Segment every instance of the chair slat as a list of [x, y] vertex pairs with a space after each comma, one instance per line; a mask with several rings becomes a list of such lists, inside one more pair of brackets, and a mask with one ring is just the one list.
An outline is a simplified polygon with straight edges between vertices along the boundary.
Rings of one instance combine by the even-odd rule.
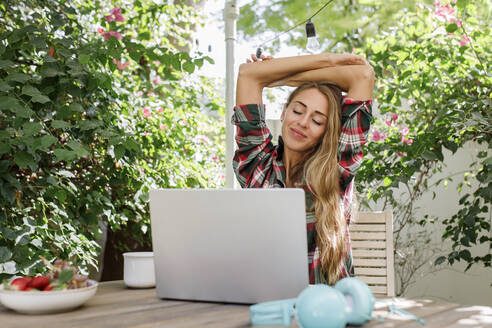
[[357, 278], [363, 281], [368, 284], [382, 284], [386, 285], [387, 283], [387, 277], [383, 276], [358, 276]]
[[354, 267], [355, 274], [356, 276], [360, 275], [379, 276], [387, 276], [387, 272], [386, 268], [364, 268]]
[[385, 241], [363, 241], [353, 240], [355, 241], [351, 241], [352, 248], [356, 248], [375, 249], [386, 249], [386, 245]]
[[354, 265], [358, 267], [386, 267], [386, 259], [368, 259], [355, 258], [353, 261]]
[[350, 236], [351, 240], [386, 240], [386, 232], [351, 232]]
[[369, 285], [369, 287], [373, 293], [374, 294], [382, 294], [386, 295], [387, 293], [387, 287], [385, 286], [377, 286]]
[[352, 252], [353, 258], [386, 258], [386, 250], [373, 250], [357, 249], [353, 249]]
[[359, 212], [359, 213], [358, 217], [354, 220], [356, 224], [369, 223], [386, 223], [384, 212]]
[[352, 224], [352, 222], [349, 226], [349, 228], [350, 232], [359, 231], [366, 231], [370, 232], [375, 231], [386, 231], [386, 225], [384, 224]]

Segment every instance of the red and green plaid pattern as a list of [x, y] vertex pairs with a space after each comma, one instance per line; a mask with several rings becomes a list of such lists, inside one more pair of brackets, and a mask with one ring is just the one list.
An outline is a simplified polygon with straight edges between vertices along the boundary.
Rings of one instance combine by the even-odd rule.
[[[257, 104], [235, 106], [232, 122], [237, 128], [236, 141], [238, 146], [233, 161], [233, 165], [238, 182], [244, 188], [286, 188], [286, 171], [282, 161], [283, 143], [281, 136], [277, 146], [272, 143], [272, 135], [265, 122], [265, 106]], [[338, 149], [341, 195], [340, 208], [349, 226], [350, 221], [353, 188], [353, 178], [362, 161], [363, 153], [361, 146], [366, 143], [372, 117], [371, 101], [355, 101], [344, 97], [342, 104], [342, 126]], [[316, 235], [314, 209], [312, 196], [307, 187], [303, 187], [305, 192], [309, 272], [310, 284], [321, 283], [319, 255], [319, 251], [315, 243]], [[342, 277], [354, 276], [349, 232], [347, 228], [347, 252], [345, 262], [341, 264], [342, 268]]]

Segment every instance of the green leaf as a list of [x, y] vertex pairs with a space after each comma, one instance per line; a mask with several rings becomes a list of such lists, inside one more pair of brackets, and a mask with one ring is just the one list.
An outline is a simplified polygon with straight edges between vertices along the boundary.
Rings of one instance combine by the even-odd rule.
[[385, 177], [383, 181], [383, 183], [385, 187], [389, 186], [392, 182], [392, 179], [388, 178], [390, 177]]
[[483, 161], [483, 165], [486, 166], [492, 166], [492, 157], [491, 157], [487, 158], [487, 159]]
[[85, 120], [78, 122], [78, 127], [83, 131], [94, 129], [98, 128], [99, 127], [104, 124], [101, 121], [97, 120]]
[[80, 54], [79, 57], [79, 62], [83, 65], [87, 65], [90, 61], [90, 56], [85, 54]]
[[72, 103], [69, 107], [70, 110], [73, 111], [80, 112], [84, 112], [84, 109], [81, 104], [77, 103]]
[[9, 74], [6, 78], [6, 80], [11, 81], [15, 81], [20, 83], [24, 83], [30, 80], [31, 78], [30, 76], [22, 73], [11, 73], [13, 74]]
[[15, 63], [9, 60], [0, 60], [0, 67], [4, 69], [12, 68], [15, 67]]
[[36, 88], [28, 84], [22, 88], [22, 94], [32, 96], [30, 97], [35, 96], [40, 94], [40, 91]]
[[57, 138], [51, 135], [43, 135], [45, 136], [41, 137], [41, 145], [43, 148], [43, 150], [47, 150], [50, 146], [58, 140]]
[[9, 144], [0, 142], [0, 155], [4, 154], [10, 151], [11, 148], [10, 148]]
[[465, 9], [467, 4], [467, 0], [459, 0], [456, 2], [456, 6], [461, 10], [464, 10]]
[[52, 67], [46, 67], [42, 69], [41, 74], [43, 76], [48, 77], [52, 77], [60, 75], [65, 75], [65, 73], [58, 70]]
[[19, 101], [15, 98], [8, 96], [0, 96], [0, 110], [9, 110], [14, 111], [11, 109], [19, 105]]
[[59, 148], [54, 150], [54, 154], [56, 157], [57, 162], [62, 161], [71, 161], [77, 156], [76, 152], [64, 149], [59, 149]]
[[17, 235], [16, 231], [15, 231], [12, 229], [8, 228], [4, 228], [2, 232], [2, 233], [5, 238], [5, 239], [10, 240], [12, 241], [16, 239]]
[[71, 280], [74, 274], [73, 270], [72, 270], [66, 269], [68, 270], [62, 270], [59, 275], [58, 279], [60, 283], [66, 283]]
[[35, 164], [34, 159], [32, 155], [24, 151], [20, 151], [15, 153], [14, 158], [15, 163], [20, 167], [18, 168], [24, 169]]
[[422, 157], [427, 160], [438, 160], [438, 159], [437, 155], [434, 152], [427, 150], [422, 153]]
[[1, 80], [0, 81], [0, 91], [5, 92], [11, 91], [10, 90], [14, 87], [12, 87], [7, 83]]
[[0, 249], [0, 263], [3, 263], [7, 261], [12, 257], [12, 253], [7, 247], [3, 246], [1, 246]]
[[68, 142], [67, 145], [68, 146], [77, 153], [78, 156], [85, 156], [89, 155], [89, 154], [88, 150], [85, 149], [82, 144], [76, 141], [72, 140]]
[[50, 102], [50, 98], [44, 95], [40, 94], [33, 96], [31, 99], [32, 102], [35, 102], [43, 104], [49, 102]]
[[55, 129], [67, 129], [71, 127], [71, 124], [68, 122], [60, 120], [54, 120], [51, 122], [51, 126]]
[[42, 127], [43, 126], [39, 123], [37, 122], [28, 122], [23, 125], [23, 129], [22, 127], [25, 136], [31, 136], [35, 135], [41, 131]]
[[448, 25], [447, 24], [446, 31], [449, 33], [454, 33], [458, 28], [457, 24], [453, 23], [452, 23]]
[[190, 62], [186, 61], [188, 62], [183, 63], [183, 68], [186, 72], [190, 73], [190, 74], [194, 72], [195, 68], [195, 65]]
[[434, 265], [439, 265], [443, 263], [446, 259], [446, 257], [445, 256], [441, 256], [439, 257], [435, 260]]
[[126, 150], [124, 146], [120, 145], [116, 145], [114, 148], [115, 159], [117, 160], [121, 159], [124, 155]]
[[55, 197], [63, 204], [65, 201], [67, 197], [66, 192], [62, 189], [58, 190], [55, 194]]

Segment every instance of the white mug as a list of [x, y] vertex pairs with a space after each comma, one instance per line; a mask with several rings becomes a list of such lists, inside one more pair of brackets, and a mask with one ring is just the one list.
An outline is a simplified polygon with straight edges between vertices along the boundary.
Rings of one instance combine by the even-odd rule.
[[123, 253], [124, 259], [124, 282], [126, 286], [133, 288], [148, 288], [155, 287], [155, 280], [154, 261], [153, 252], [129, 252]]

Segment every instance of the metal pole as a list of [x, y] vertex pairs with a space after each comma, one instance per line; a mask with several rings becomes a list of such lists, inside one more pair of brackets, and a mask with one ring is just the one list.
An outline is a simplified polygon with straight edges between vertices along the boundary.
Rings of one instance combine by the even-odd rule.
[[226, 80], [225, 78], [226, 90], [225, 94], [226, 98], [226, 112], [225, 116], [226, 130], [226, 188], [234, 188], [236, 179], [235, 180], [232, 163], [235, 145], [234, 138], [234, 134], [235, 130], [230, 121], [233, 113], [233, 108], [235, 101], [235, 77], [234, 64], [236, 33], [236, 21], [239, 15], [239, 9], [235, 0], [231, 0], [226, 2], [224, 11], [225, 29], [226, 55]]

